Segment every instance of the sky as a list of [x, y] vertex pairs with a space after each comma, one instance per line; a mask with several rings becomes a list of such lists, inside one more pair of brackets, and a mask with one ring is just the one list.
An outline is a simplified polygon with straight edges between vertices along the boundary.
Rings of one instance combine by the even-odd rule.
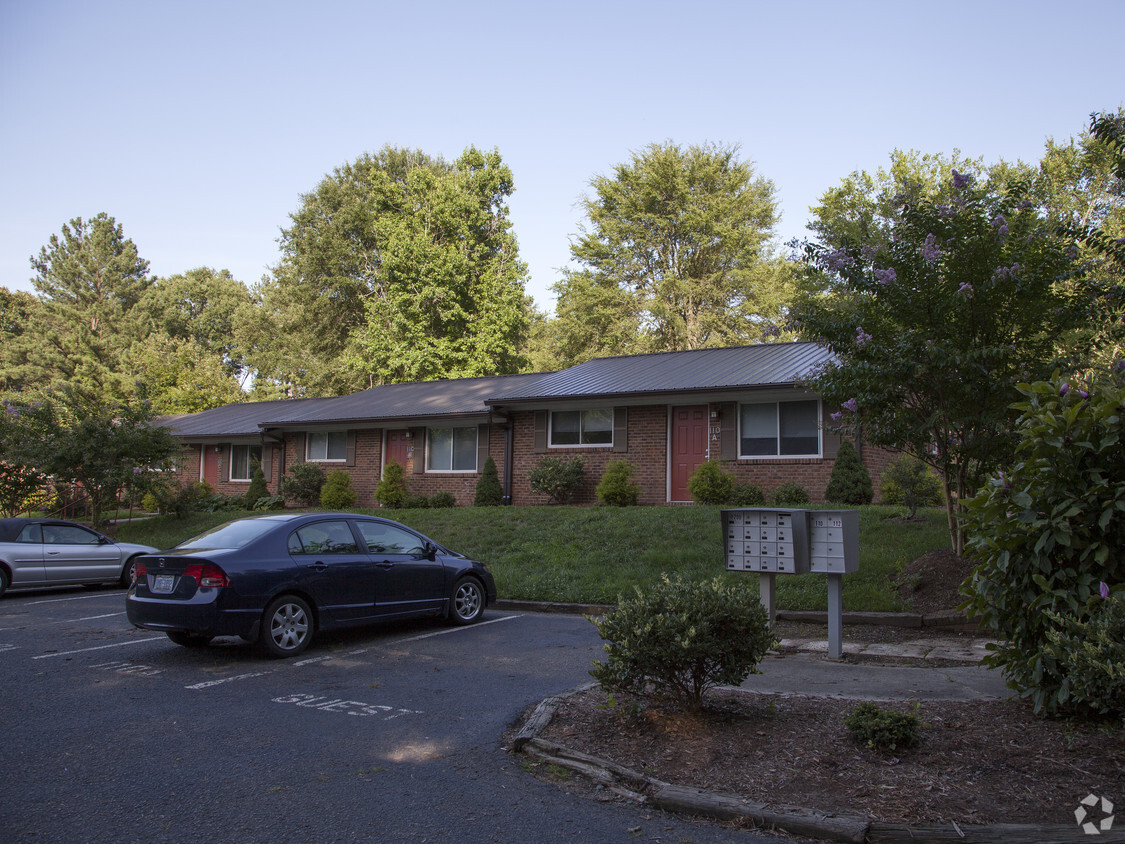
[[529, 265], [528, 291], [545, 311], [583, 217], [579, 202], [594, 176], [607, 174], [652, 142], [737, 144], [758, 175], [773, 181], [781, 211], [777, 243], [805, 236], [810, 206], [850, 173], [885, 166], [893, 149], [1037, 162], [1049, 137], [1063, 142], [1088, 126], [1090, 113], [1125, 105], [1125, 0], [888, 2], [734, 1], [400, 2], [209, 0], [0, 0], [0, 286], [32, 291], [30, 260], [72, 217], [114, 216], [158, 277], [209, 265], [253, 285], [277, 263], [279, 233], [306, 193], [335, 168], [388, 144], [454, 160], [467, 146], [498, 150], [516, 181], [509, 208], [522, 259]]

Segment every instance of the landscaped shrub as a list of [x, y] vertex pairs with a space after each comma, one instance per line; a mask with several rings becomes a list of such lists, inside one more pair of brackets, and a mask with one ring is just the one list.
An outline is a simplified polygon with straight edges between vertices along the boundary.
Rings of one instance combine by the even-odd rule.
[[762, 490], [753, 484], [740, 482], [736, 484], [729, 503], [736, 507], [755, 507], [765, 504], [765, 496]]
[[658, 582], [643, 592], [638, 588], [632, 598], [619, 597], [616, 609], [599, 618], [589, 617], [606, 643], [607, 661], [596, 662], [590, 673], [605, 690], [666, 698], [693, 712], [701, 710], [705, 692], [716, 685], [739, 685], [755, 670], [760, 661], [776, 643], [764, 608], [744, 582], [731, 583], [719, 578], [701, 582], [691, 582], [664, 574]]
[[1085, 716], [1110, 716], [1125, 720], [1125, 590], [1111, 597], [1106, 586], [1107, 597], [1090, 598], [1088, 616], [1082, 620], [1052, 614], [1052, 620], [1059, 628], [1048, 632], [1044, 652], [1049, 661], [1058, 666], [1063, 679], [1060, 693], [1068, 696], [1061, 704], [1064, 710]]
[[343, 470], [333, 470], [327, 474], [320, 496], [320, 505], [326, 508], [336, 510], [343, 510], [351, 507], [356, 503], [357, 494], [351, 485], [351, 474]]
[[1125, 367], [1119, 364], [1114, 372], [1100, 375], [1082, 388], [1076, 383], [1040, 382], [1020, 387], [1027, 400], [1015, 406], [1023, 412], [1018, 424], [1019, 441], [1011, 468], [994, 476], [968, 504], [967, 529], [971, 551], [980, 563], [965, 586], [968, 612], [987, 626], [998, 643], [984, 662], [1001, 667], [1009, 684], [1032, 702], [1036, 710], [1059, 715], [1069, 711], [1073, 689], [1067, 674], [1075, 669], [1052, 650], [1052, 639], [1067, 634], [1074, 624], [1092, 624], [1090, 598], [1099, 595], [1101, 581], [1119, 590], [1125, 579], [1125, 450], [1122, 417], [1125, 407]]
[[585, 458], [581, 456], [570, 458], [545, 457], [530, 471], [528, 477], [532, 492], [549, 496], [549, 503], [565, 504], [569, 502], [584, 480]]
[[725, 504], [729, 502], [735, 490], [736, 480], [733, 474], [724, 470], [719, 462], [715, 460], [709, 460], [700, 464], [688, 480], [688, 489], [695, 502], [702, 504]]
[[772, 491], [769, 501], [772, 506], [797, 506], [809, 503], [810, 499], [806, 489], [795, 483], [783, 483]]
[[453, 493], [446, 491], [442, 491], [433, 495], [429, 501], [429, 507], [434, 509], [451, 508], [456, 507], [456, 498]]
[[834, 464], [825, 493], [826, 501], [850, 505], [863, 505], [870, 504], [874, 497], [871, 477], [867, 469], [863, 466], [856, 449], [850, 440], [842, 439], [839, 445]]
[[246, 509], [255, 509], [259, 500], [270, 496], [266, 483], [263, 469], [259, 460], [253, 460], [254, 468], [251, 481], [247, 490], [243, 497]]
[[610, 460], [596, 489], [596, 494], [600, 503], [611, 506], [628, 506], [637, 504], [641, 488], [632, 479], [635, 469], [633, 465], [627, 461], [622, 459]]
[[286, 499], [295, 501], [307, 507], [314, 507], [320, 504], [320, 494], [325, 481], [324, 473], [320, 466], [314, 463], [303, 462], [293, 465], [281, 481], [280, 492]]
[[845, 720], [845, 725], [852, 739], [872, 749], [887, 752], [915, 745], [922, 724], [917, 714], [919, 704], [915, 703], [911, 713], [884, 709], [871, 702], [862, 702], [855, 707]]
[[919, 507], [926, 506], [936, 506], [942, 502], [941, 481], [929, 466], [911, 455], [904, 454], [894, 460], [882, 474], [881, 496], [883, 504], [904, 506], [908, 508], [910, 518], [914, 518]]
[[375, 494], [375, 498], [382, 506], [390, 508], [405, 507], [410, 496], [406, 483], [404, 466], [392, 460], [385, 466], [382, 480], [378, 483]]
[[430, 498], [423, 494], [414, 494], [408, 496], [401, 506], [406, 509], [429, 509], [431, 505]]
[[493, 458], [489, 455], [486, 460], [476, 485], [474, 501], [474, 506], [497, 506], [503, 504], [503, 489], [498, 477], [498, 471]]

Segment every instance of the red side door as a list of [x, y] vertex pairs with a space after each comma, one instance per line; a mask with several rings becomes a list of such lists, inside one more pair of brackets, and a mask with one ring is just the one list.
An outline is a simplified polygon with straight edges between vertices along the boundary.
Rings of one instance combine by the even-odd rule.
[[219, 465], [220, 447], [215, 445], [203, 445], [203, 480], [213, 487], [217, 486], [219, 479]]
[[670, 501], [692, 501], [687, 484], [689, 479], [699, 465], [707, 460], [708, 430], [708, 405], [696, 406], [674, 407], [672, 412], [671, 488]]
[[412, 440], [408, 438], [408, 430], [387, 430], [385, 465], [395, 461], [409, 471], [410, 467], [410, 448], [412, 444]]

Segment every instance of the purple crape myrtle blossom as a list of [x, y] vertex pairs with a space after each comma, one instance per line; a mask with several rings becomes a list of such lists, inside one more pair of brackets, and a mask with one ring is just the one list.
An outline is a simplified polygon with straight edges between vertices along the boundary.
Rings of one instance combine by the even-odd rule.
[[972, 298], [974, 291], [972, 284], [968, 282], [963, 282], [960, 286], [957, 292], [959, 295], [963, 295], [967, 298]]
[[955, 189], [961, 189], [967, 187], [973, 180], [973, 176], [969, 174], [963, 174], [953, 170], [952, 175], [953, 185]]
[[875, 276], [878, 283], [885, 285], [893, 283], [897, 280], [897, 274], [894, 268], [889, 268], [885, 269], [875, 269]]
[[861, 325], [857, 328], [856, 335], [856, 342], [858, 346], [863, 347], [872, 339], [872, 335], [865, 332]]
[[1001, 214], [997, 214], [995, 218], [991, 221], [993, 227], [998, 229], [1000, 235], [1005, 236], [1009, 233], [1009, 229], [1007, 225], [1006, 220]]
[[1103, 599], [1107, 599], [1110, 595], [1110, 591], [1108, 585], [1102, 580], [1099, 585], [1099, 591], [1100, 595]]
[[824, 263], [827, 268], [835, 272], [839, 272], [855, 264], [855, 260], [848, 255], [843, 249], [837, 249], [824, 256]]
[[930, 232], [927, 236], [922, 248], [922, 257], [928, 263], [935, 263], [940, 257], [942, 253], [941, 249], [936, 244], [936, 236]]
[[851, 398], [843, 403], [841, 407], [851, 412], [858, 412], [858, 404], [856, 398]]
[[839, 422], [842, 418], [842, 413], [838, 412], [834, 412], [830, 414], [830, 418], [832, 422]]
[[950, 205], [938, 205], [935, 209], [939, 217], [946, 218], [953, 216], [955, 211]]
[[1069, 392], [1070, 386], [1068, 382], [1064, 382], [1059, 389], [1059, 396], [1062, 397], [1066, 395]]

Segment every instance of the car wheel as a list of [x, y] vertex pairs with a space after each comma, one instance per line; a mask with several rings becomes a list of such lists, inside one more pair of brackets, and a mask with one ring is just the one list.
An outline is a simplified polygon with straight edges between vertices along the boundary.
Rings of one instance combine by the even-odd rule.
[[2, 566], [0, 566], [0, 597], [4, 594], [9, 584], [9, 577], [6, 569]]
[[259, 642], [266, 655], [275, 658], [295, 656], [305, 650], [311, 639], [313, 632], [312, 614], [308, 604], [301, 598], [291, 595], [286, 595], [278, 598], [269, 604], [264, 614], [261, 634]]
[[208, 646], [213, 638], [212, 636], [176, 631], [167, 633], [170, 640], [176, 644], [184, 647], [193, 648], [202, 648]]
[[136, 565], [136, 560], [134, 556], [126, 562], [119, 580], [121, 585], [126, 588], [130, 587], [133, 581], [133, 577]]
[[453, 622], [461, 625], [474, 623], [482, 617], [485, 606], [485, 596], [483, 588], [478, 580], [472, 577], [463, 577], [455, 584], [452, 595], [450, 617]]

